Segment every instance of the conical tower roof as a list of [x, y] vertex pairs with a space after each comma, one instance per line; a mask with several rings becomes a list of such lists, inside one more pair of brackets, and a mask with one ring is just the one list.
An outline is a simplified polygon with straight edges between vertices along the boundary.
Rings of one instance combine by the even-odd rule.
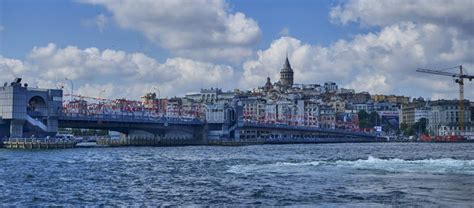
[[290, 64], [288, 57], [287, 55], [285, 62], [284, 66], [283, 64], [283, 70], [282, 68], [281, 72], [293, 72], [293, 71]]

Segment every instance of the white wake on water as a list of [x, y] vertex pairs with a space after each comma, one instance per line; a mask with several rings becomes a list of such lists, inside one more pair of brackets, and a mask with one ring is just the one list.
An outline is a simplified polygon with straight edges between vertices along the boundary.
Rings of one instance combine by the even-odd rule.
[[341, 167], [350, 167], [358, 169], [375, 170], [379, 170], [391, 172], [425, 173], [446, 174], [461, 174], [474, 175], [474, 160], [459, 160], [450, 158], [432, 159], [412, 160], [408, 160], [396, 158], [390, 159], [382, 159], [370, 156], [364, 160], [346, 161], [340, 160], [335, 162], [335, 165]]
[[320, 161], [312, 161], [308, 162], [281, 162], [266, 164], [259, 164], [239, 165], [235, 165], [230, 167], [228, 171], [229, 173], [246, 174], [264, 172], [298, 172], [298, 168], [299, 169], [306, 166], [317, 166], [321, 164]]
[[375, 170], [398, 173], [419, 173], [442, 174], [453, 174], [474, 175], [474, 160], [461, 160], [450, 158], [432, 159], [412, 160], [408, 160], [396, 158], [390, 159], [382, 159], [370, 156], [366, 159], [352, 160], [322, 161], [288, 162], [281, 162], [265, 164], [234, 165], [229, 168], [227, 172], [241, 174], [264, 173], [275, 173], [304, 172], [311, 168], [311, 170], [318, 170], [318, 168], [345, 168], [361, 170]]

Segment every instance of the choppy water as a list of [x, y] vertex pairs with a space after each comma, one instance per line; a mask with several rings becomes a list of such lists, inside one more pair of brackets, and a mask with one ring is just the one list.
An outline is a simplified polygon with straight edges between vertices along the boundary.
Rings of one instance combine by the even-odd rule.
[[294, 205], [322, 206], [419, 205], [474, 206], [474, 144], [379, 143], [375, 144], [270, 145], [235, 147], [212, 147], [206, 146], [184, 147], [143, 147], [75, 149], [40, 151], [16, 151], [0, 149], [0, 206], [18, 205], [20, 206], [79, 205]]

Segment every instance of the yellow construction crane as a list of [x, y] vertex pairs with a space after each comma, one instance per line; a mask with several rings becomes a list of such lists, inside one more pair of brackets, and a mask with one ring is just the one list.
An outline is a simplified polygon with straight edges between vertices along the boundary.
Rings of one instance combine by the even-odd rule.
[[[455, 83], [458, 83], [459, 87], [459, 111], [460, 109], [459, 116], [459, 126], [460, 132], [464, 132], [464, 79], [469, 79], [471, 82], [474, 77], [473, 75], [464, 74], [462, 65], [459, 66], [456, 66], [448, 68], [436, 70], [419, 68], [415, 71], [419, 72], [433, 74], [440, 75], [449, 76], [454, 78]], [[446, 70], [456, 69], [459, 68], [459, 73], [457, 73], [447, 72]]]

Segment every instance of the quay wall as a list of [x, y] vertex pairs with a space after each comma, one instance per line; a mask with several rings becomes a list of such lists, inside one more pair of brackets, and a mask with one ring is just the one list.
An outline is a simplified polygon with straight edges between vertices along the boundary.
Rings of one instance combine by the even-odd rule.
[[17, 139], [10, 139], [2, 141], [2, 144], [4, 148], [11, 149], [58, 149], [73, 148], [76, 146], [77, 142], [73, 141], [51, 141], [35, 139], [24, 138], [21, 138]]

